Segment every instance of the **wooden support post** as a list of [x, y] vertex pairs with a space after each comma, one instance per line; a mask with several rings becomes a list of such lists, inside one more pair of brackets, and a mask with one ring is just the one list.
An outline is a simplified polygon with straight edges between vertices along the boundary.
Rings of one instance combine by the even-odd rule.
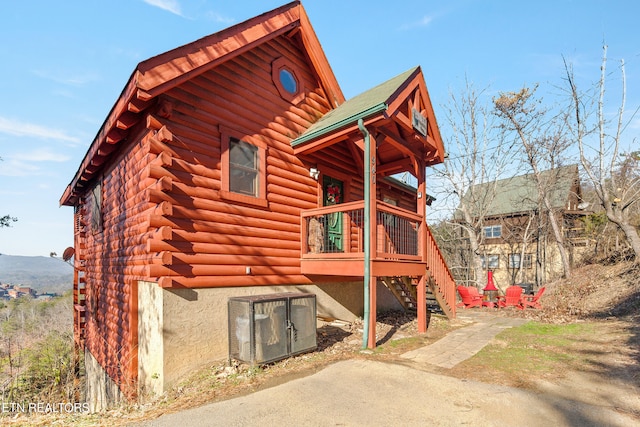
[[426, 274], [420, 276], [419, 281], [417, 287], [417, 302], [418, 328], [418, 332], [423, 333], [427, 332], [427, 323], [428, 315], [427, 317], [426, 294]]
[[[427, 240], [426, 209], [426, 176], [425, 165], [423, 161], [418, 161], [416, 173], [418, 182], [417, 213], [421, 218], [420, 224], [418, 230], [419, 234], [418, 238], [422, 261], [426, 263], [428, 259]], [[423, 333], [427, 331], [427, 323], [426, 288], [427, 272], [425, 271], [419, 278], [417, 289], [418, 332]]]

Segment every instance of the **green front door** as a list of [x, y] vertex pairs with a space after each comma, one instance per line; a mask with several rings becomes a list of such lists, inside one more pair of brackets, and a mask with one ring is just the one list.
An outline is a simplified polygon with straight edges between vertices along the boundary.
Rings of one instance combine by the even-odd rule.
[[[337, 212], [327, 215], [325, 250], [327, 252], [343, 252], [343, 218], [342, 213]], [[323, 176], [323, 182], [324, 206], [328, 206], [338, 204], [344, 201], [343, 191], [344, 189], [343, 182], [329, 176]]]

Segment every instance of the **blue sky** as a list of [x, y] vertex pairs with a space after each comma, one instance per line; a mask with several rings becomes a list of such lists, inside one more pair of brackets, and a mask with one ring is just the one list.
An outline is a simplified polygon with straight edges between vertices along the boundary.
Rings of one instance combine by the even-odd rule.
[[[86, 150], [138, 62], [278, 7], [286, 1], [140, 0], [81, 1], [23, 0], [2, 2], [0, 9], [0, 164], [0, 216], [10, 214], [20, 219], [10, 228], [0, 229], [0, 254], [44, 256], [73, 245], [72, 207], [59, 207], [59, 198], [75, 173]], [[461, 90], [465, 76], [479, 88], [489, 86], [492, 92], [515, 90], [538, 83], [549, 86], [561, 83], [563, 55], [573, 63], [577, 76], [594, 82], [598, 77], [603, 42], [607, 42], [610, 68], [620, 59], [626, 60], [628, 110], [635, 110], [640, 103], [640, 32], [637, 25], [640, 3], [634, 1], [596, 0], [483, 1], [477, 0], [398, 0], [394, 2], [371, 0], [303, 0], [304, 6], [347, 99], [414, 66], [421, 65], [441, 127], [444, 121], [442, 107], [448, 100], [449, 92]], [[639, 126], [633, 125], [629, 128], [637, 134]]]

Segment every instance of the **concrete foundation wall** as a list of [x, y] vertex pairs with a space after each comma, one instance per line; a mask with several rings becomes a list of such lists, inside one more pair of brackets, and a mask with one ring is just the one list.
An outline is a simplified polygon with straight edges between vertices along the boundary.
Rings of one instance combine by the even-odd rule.
[[163, 334], [164, 326], [163, 309], [164, 291], [154, 282], [139, 282], [138, 287], [138, 378], [139, 396], [143, 399], [148, 395], [157, 395], [163, 393], [164, 389], [163, 383], [164, 375], [164, 346]]
[[[227, 301], [231, 297], [287, 292], [311, 293], [316, 295], [317, 313], [319, 317], [352, 321], [363, 314], [363, 282], [333, 283], [310, 285], [270, 287], [251, 287], [184, 289], [160, 289], [157, 284], [140, 282], [138, 289], [139, 324], [138, 329], [139, 343], [138, 358], [141, 395], [145, 393], [161, 394], [199, 368], [228, 357], [228, 324]], [[378, 286], [378, 311], [403, 309], [390, 291], [383, 285]]]
[[110, 408], [116, 406], [126, 399], [116, 384], [111, 379], [99, 363], [89, 351], [85, 349], [84, 358], [85, 370], [86, 374], [85, 378], [84, 401], [88, 403], [90, 412], [99, 412]]

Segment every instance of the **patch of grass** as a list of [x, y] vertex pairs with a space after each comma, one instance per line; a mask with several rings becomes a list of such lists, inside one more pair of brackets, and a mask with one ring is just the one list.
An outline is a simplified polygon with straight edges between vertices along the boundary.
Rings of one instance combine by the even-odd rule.
[[521, 326], [506, 330], [497, 336], [495, 341], [483, 349], [467, 362], [481, 369], [489, 369], [508, 374], [514, 373], [536, 375], [551, 373], [568, 366], [579, 366], [587, 362], [583, 353], [571, 351], [576, 344], [593, 337], [595, 325], [588, 323], [580, 323], [559, 325], [530, 322]]
[[405, 337], [407, 338], [392, 339], [383, 344], [376, 347], [373, 351], [377, 354], [402, 353], [419, 347], [424, 345], [428, 342], [422, 337]]

